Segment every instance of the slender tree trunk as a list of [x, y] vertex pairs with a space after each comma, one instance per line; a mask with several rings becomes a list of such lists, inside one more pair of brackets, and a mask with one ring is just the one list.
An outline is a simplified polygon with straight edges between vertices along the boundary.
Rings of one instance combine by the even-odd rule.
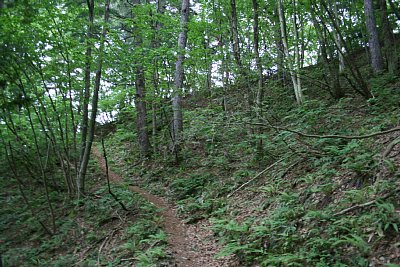
[[[347, 65], [350, 72], [352, 76], [355, 80], [358, 86], [352, 86], [354, 90], [367, 99], [372, 98], [373, 96], [366, 83], [359, 69], [352, 61], [345, 57], [344, 58], [345, 64]], [[344, 52], [338, 49], [336, 42], [335, 43], [338, 53], [345, 53], [349, 54], [349, 49], [342, 34], [338, 25], [332, 13], [325, 0], [319, 0], [322, 6], [326, 12], [332, 24], [331, 25], [337, 34], [343, 46]], [[326, 23], [325, 24], [322, 15], [320, 18], [323, 23], [322, 24], [326, 32], [331, 32], [330, 31]]]
[[[47, 204], [48, 205], [51, 217], [52, 227], [52, 229], [53, 235], [56, 231], [56, 219], [53, 205], [50, 198], [49, 186], [48, 185], [47, 178], [42, 161], [38, 139], [34, 126], [31, 114], [29, 107], [25, 110], [27, 110], [30, 127], [32, 131], [35, 147], [36, 149], [37, 159], [41, 172], [42, 181], [45, 189], [45, 193]], [[24, 94], [26, 95], [25, 91]]]
[[258, 8], [258, 4], [257, 0], [252, 0], [253, 10], [253, 33], [254, 53], [258, 74], [258, 88], [257, 95], [256, 99], [257, 109], [261, 109], [261, 105], [263, 98], [264, 93], [263, 88], [263, 68], [260, 56], [259, 49], [259, 21]]
[[[94, 0], [87, 0], [88, 10], [89, 14], [88, 15], [88, 21], [86, 41], [85, 67], [85, 73], [84, 82], [85, 80], [84, 92], [81, 96], [81, 102], [83, 96], [83, 104], [82, 108], [83, 114], [82, 113], [81, 132], [81, 142], [80, 161], [80, 165], [81, 165], [85, 151], [87, 135], [88, 131], [89, 109], [88, 109], [90, 97], [91, 74], [92, 52], [92, 48], [93, 44], [92, 44], [94, 13]], [[79, 180], [78, 178], [77, 184], [79, 184]]]
[[383, 40], [384, 45], [382, 51], [385, 56], [387, 63], [387, 68], [389, 72], [389, 73], [394, 74], [397, 72], [398, 66], [398, 56], [396, 46], [392, 29], [388, 18], [387, 5], [386, 0], [379, 0], [380, 6], [381, 20], [383, 35]]
[[378, 35], [374, 13], [372, 0], [364, 0], [364, 9], [366, 20], [366, 26], [368, 34], [369, 52], [370, 50], [372, 68], [375, 74], [382, 72], [384, 69], [384, 65], [379, 42]]
[[[330, 76], [330, 86], [329, 90], [331, 94], [335, 99], [339, 99], [344, 97], [345, 93], [340, 83], [340, 77], [339, 72], [344, 70], [344, 66], [340, 67], [344, 63], [344, 59], [343, 54], [339, 51], [342, 51], [340, 43], [340, 38], [335, 30], [334, 39], [337, 47], [340, 58], [339, 59], [339, 67], [335, 66], [332, 62], [329, 62], [328, 57], [327, 46], [326, 48], [327, 39], [326, 35], [321, 27], [320, 23], [317, 20], [314, 10], [317, 9], [314, 2], [314, 6], [312, 9], [311, 16], [313, 24], [316, 30], [317, 35], [320, 45], [321, 56], [323, 61], [323, 65], [326, 73]], [[343, 63], [340, 61], [343, 60]]]
[[78, 197], [85, 194], [85, 181], [88, 163], [89, 162], [92, 144], [94, 137], [96, 121], [97, 110], [102, 70], [104, 51], [105, 41], [107, 30], [107, 26], [109, 18], [110, 10], [110, 0], [106, 0], [105, 3], [104, 24], [102, 31], [100, 43], [98, 60], [95, 78], [94, 90], [92, 100], [92, 109], [88, 131], [88, 135], [84, 153], [81, 164], [79, 172], [77, 188]]
[[[259, 23], [258, 4], [257, 0], [252, 0], [253, 10], [253, 33], [254, 53], [258, 74], [258, 87], [256, 99], [256, 115], [259, 122], [262, 122], [261, 118], [262, 110], [262, 103], [264, 94], [263, 85], [264, 84], [263, 77], [263, 68], [260, 56], [259, 49]], [[257, 143], [257, 156], [261, 159], [263, 155], [263, 142], [262, 138], [258, 138]], [[258, 128], [257, 133], [259, 136], [262, 132], [262, 128]]]
[[301, 83], [300, 74], [301, 61], [299, 49], [299, 36], [297, 22], [297, 11], [296, 0], [292, 0], [293, 12], [293, 23], [295, 42], [294, 67], [295, 71], [297, 88], [296, 86], [295, 90], [297, 94], [299, 101], [298, 99], [298, 104], [302, 104], [304, 101], [304, 96], [303, 96]]
[[289, 53], [289, 50], [287, 36], [287, 30], [285, 20], [284, 9], [283, 5], [282, 0], [278, 0], [278, 12], [280, 24], [280, 29], [282, 38], [282, 42], [286, 59], [289, 70], [291, 77], [294, 89], [296, 100], [299, 105], [303, 104], [304, 98], [302, 94], [301, 87], [299, 89], [297, 76], [293, 68], [293, 61]]
[[[335, 29], [334, 38], [338, 50], [339, 64], [339, 74], [341, 74], [344, 72], [345, 66], [343, 50], [343, 46], [338, 32]], [[334, 18], [337, 24], [340, 20], [339, 19], [338, 9], [337, 6], [337, 2], [336, 2], [332, 5], [334, 5]]]
[[236, 0], [230, 0], [231, 16], [231, 27], [232, 39], [233, 51], [234, 57], [240, 73], [242, 68], [242, 63], [240, 53], [240, 47], [238, 29], [238, 23], [236, 5]]
[[189, 17], [189, 0], [182, 0], [181, 16], [181, 20], [180, 24], [181, 30], [178, 40], [178, 56], [175, 67], [174, 82], [174, 86], [172, 102], [173, 114], [172, 132], [173, 144], [173, 151], [175, 158], [176, 163], [180, 162], [179, 161], [179, 157], [180, 143], [182, 140], [183, 123], [182, 104], [182, 94], [184, 75], [184, 69], [183, 64], [185, 56], [185, 52], [187, 41], [187, 37]]
[[277, 53], [277, 73], [278, 79], [281, 83], [282, 87], [286, 83], [284, 82], [285, 76], [284, 60], [285, 54], [282, 40], [282, 36], [280, 26], [280, 22], [278, 9], [278, 5], [275, 5], [274, 10], [273, 18], [274, 26], [274, 34], [275, 32], [274, 41]]
[[[143, 66], [139, 63], [136, 63], [135, 84], [136, 90], [135, 99], [135, 105], [137, 112], [137, 120], [136, 124], [138, 135], [138, 141], [141, 157], [144, 158], [148, 157], [150, 152], [150, 143], [148, 134], [147, 123], [147, 114], [146, 103], [145, 96], [146, 98], [145, 78]], [[134, 39], [135, 47], [139, 49], [141, 48], [143, 42], [139, 32], [138, 34], [136, 26], [133, 30], [134, 32]], [[142, 1], [138, 0], [134, 0], [133, 3], [135, 5], [140, 5]]]

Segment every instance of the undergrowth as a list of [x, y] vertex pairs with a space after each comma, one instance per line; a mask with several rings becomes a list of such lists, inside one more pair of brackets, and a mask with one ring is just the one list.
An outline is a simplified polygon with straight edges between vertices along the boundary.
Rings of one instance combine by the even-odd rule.
[[[185, 110], [185, 137], [180, 165], [175, 165], [168, 151], [170, 140], [166, 137], [149, 160], [133, 164], [129, 169], [133, 182], [146, 187], [156, 193], [165, 195], [176, 201], [178, 209], [190, 224], [210, 218], [215, 235], [225, 247], [216, 256], [235, 255], [241, 266], [326, 266], [395, 266], [400, 263], [398, 253], [400, 246], [399, 229], [400, 225], [399, 208], [399, 162], [398, 153], [382, 158], [381, 154], [388, 144], [399, 137], [396, 133], [361, 139], [343, 138], [309, 138], [289, 131], [274, 129], [273, 125], [312, 135], [331, 135], [360, 136], [393, 128], [400, 124], [399, 108], [400, 90], [396, 87], [397, 77], [385, 75], [370, 81], [376, 98], [367, 102], [353, 97], [334, 102], [310, 100], [300, 107], [285, 105], [271, 97], [266, 99], [262, 132], [258, 131], [251, 113], [240, 109], [224, 111], [211, 100], [208, 107]], [[133, 139], [121, 141], [121, 133], [127, 132], [130, 126], [119, 124], [117, 132], [107, 140], [115, 158], [122, 159], [127, 152], [120, 147], [130, 147], [130, 159], [138, 152]], [[256, 148], [257, 140], [262, 140], [263, 149], [261, 157]], [[266, 173], [260, 172], [273, 165]]]
[[[34, 218], [20, 197], [5, 192], [1, 195], [3, 206], [1, 210], [1, 253], [4, 266], [97, 266], [105, 264], [109, 266], [125, 266], [133, 264], [137, 266], [153, 266], [157, 263], [168, 260], [166, 253], [166, 235], [162, 227], [162, 218], [158, 217], [156, 208], [139, 195], [131, 192], [126, 186], [118, 185], [112, 185], [112, 191], [126, 207], [128, 211], [122, 210], [109, 193], [107, 187], [103, 185], [93, 185], [98, 188], [91, 192], [83, 199], [74, 201], [63, 200], [56, 194], [52, 194], [52, 202], [64, 204], [57, 207], [57, 232], [50, 236], [46, 234], [40, 226], [38, 219], [48, 225], [48, 215], [43, 211], [45, 199], [33, 197], [35, 192], [27, 192], [33, 208], [39, 211]], [[94, 178], [105, 179], [94, 167], [90, 168], [95, 172]], [[13, 188], [8, 188], [8, 192], [12, 193]]]

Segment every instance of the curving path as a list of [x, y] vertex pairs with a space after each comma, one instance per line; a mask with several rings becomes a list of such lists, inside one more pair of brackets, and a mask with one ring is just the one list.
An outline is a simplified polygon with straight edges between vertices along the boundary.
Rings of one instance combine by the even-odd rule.
[[[164, 219], [164, 228], [168, 236], [168, 243], [173, 254], [175, 261], [177, 267], [198, 267], [231, 266], [235, 266], [231, 260], [226, 258], [216, 260], [213, 257], [219, 248], [214, 239], [213, 241], [211, 230], [210, 231], [205, 228], [209, 225], [201, 225], [201, 221], [198, 225], [188, 225], [184, 223], [178, 218], [177, 213], [174, 207], [167, 203], [165, 199], [151, 194], [139, 187], [135, 186], [129, 186], [130, 190], [141, 195], [147, 200], [152, 203], [157, 207], [161, 209], [160, 214]], [[106, 173], [106, 166], [105, 161], [98, 149], [94, 148], [93, 152], [97, 159], [102, 170]], [[120, 176], [109, 169], [109, 176], [111, 182], [120, 183], [124, 180]]]

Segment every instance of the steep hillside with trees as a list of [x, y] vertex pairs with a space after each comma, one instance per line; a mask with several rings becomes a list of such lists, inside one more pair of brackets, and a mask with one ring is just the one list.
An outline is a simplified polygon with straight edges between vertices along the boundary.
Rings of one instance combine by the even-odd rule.
[[400, 2], [396, 0], [332, 1], [318, 0], [245, 0], [134, 0], [130, 1], [90, 0], [0, 0], [0, 172], [2, 191], [0, 253], [3, 266], [386, 266], [391, 267], [400, 265], [400, 39]]

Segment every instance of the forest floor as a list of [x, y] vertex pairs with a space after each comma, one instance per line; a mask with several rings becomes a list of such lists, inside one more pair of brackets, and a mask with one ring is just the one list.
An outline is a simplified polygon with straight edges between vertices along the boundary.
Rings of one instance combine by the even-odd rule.
[[[217, 259], [214, 257], [220, 248], [213, 236], [212, 232], [209, 228], [208, 222], [204, 221], [200, 221], [195, 224], [188, 225], [179, 218], [175, 207], [169, 203], [162, 197], [156, 196], [137, 186], [129, 186], [129, 190], [140, 195], [155, 206], [160, 210], [159, 214], [163, 219], [163, 226], [168, 235], [169, 250], [173, 257], [175, 266], [182, 267], [196, 267], [200, 266], [211, 267], [216, 266], [220, 267], [229, 266], [237, 266], [234, 261], [233, 257], [221, 257]], [[95, 147], [93, 152], [103, 172], [107, 172], [106, 162], [100, 151]], [[123, 183], [123, 178], [114, 172], [109, 167], [108, 172], [109, 179], [113, 183]]]

